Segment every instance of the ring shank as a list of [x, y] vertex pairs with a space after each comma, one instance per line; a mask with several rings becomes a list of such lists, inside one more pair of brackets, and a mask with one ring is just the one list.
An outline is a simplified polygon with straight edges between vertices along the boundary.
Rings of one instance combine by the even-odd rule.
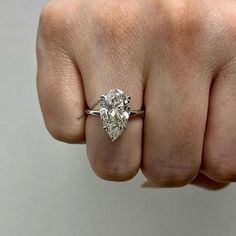
[[[143, 116], [145, 112], [144, 110], [131, 110], [129, 113], [130, 116], [134, 116], [141, 115]], [[100, 116], [100, 111], [96, 110], [87, 110], [89, 109], [85, 110], [85, 113], [89, 115], [98, 116]]]

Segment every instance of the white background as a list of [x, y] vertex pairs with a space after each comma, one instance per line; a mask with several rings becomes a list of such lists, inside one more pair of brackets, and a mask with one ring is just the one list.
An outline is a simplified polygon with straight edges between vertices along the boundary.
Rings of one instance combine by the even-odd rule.
[[93, 174], [88, 164], [85, 146], [63, 144], [52, 139], [45, 129], [39, 107], [36, 90], [35, 77], [36, 72], [35, 43], [39, 13], [46, 1], [40, 0], [0, 0], [0, 236], [144, 236], [200, 236], [236, 236], [236, 186], [232, 185], [224, 190], [217, 192], [210, 192], [192, 186], [179, 189], [162, 190], [158, 189], [141, 189], [144, 178], [140, 173], [134, 180], [124, 183], [114, 183], [101, 180]]

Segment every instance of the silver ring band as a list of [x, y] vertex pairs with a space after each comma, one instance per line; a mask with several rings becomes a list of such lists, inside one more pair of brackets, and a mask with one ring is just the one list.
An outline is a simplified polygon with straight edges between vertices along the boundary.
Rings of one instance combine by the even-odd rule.
[[[141, 115], [142, 117], [145, 113], [145, 112], [144, 110], [133, 110], [129, 112], [129, 116], [136, 116]], [[86, 111], [85, 109], [85, 113], [89, 115], [98, 116], [100, 116], [100, 111], [96, 110], [91, 110], [87, 109]]]

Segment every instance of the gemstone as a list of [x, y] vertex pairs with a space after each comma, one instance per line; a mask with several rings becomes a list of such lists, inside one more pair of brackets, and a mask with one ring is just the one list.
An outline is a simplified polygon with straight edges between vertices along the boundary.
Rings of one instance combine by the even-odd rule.
[[129, 117], [130, 107], [130, 101], [131, 97], [126, 94], [126, 93], [119, 89], [112, 89], [106, 94], [101, 96], [100, 105], [100, 115], [103, 125], [103, 127], [113, 142], [117, 139], [126, 128]]

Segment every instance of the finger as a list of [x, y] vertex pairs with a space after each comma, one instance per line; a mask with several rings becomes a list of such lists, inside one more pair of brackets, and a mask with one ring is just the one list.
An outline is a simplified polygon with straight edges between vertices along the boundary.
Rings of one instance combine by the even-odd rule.
[[146, 111], [144, 123], [143, 171], [146, 177], [155, 184], [161, 187], [178, 187], [183, 186], [191, 182], [197, 175], [201, 162], [202, 150], [206, 118], [207, 114], [209, 85], [208, 74], [203, 68], [199, 68], [192, 64], [178, 65], [182, 67], [181, 72], [179, 72], [177, 61], [172, 67], [162, 67], [154, 71], [148, 81], [145, 96], [145, 103]]
[[[227, 187], [230, 184], [224, 183], [222, 183], [216, 182], [205, 176], [204, 174], [200, 173], [199, 173], [195, 179], [191, 182], [191, 184], [207, 190], [211, 190], [213, 191], [220, 190]], [[142, 188], [158, 188], [158, 186], [153, 183], [149, 181], [147, 181], [142, 184]]]
[[210, 104], [204, 149], [203, 167], [202, 168], [205, 174], [216, 181], [225, 182], [229, 182], [236, 181], [236, 111], [236, 59], [234, 59], [229, 63], [220, 71], [218, 75], [215, 79], [212, 88], [210, 98]]
[[53, 12], [48, 10], [42, 14], [38, 37], [37, 44], [37, 57], [38, 61], [37, 80], [38, 94], [46, 126], [53, 137], [61, 141], [64, 141], [70, 143], [84, 143], [85, 139], [85, 116], [83, 116], [85, 106], [85, 102], [81, 78], [80, 74], [69, 53], [64, 47], [65, 43], [59, 41], [60, 37], [63, 37], [63, 31], [55, 35], [55, 29], [50, 28], [47, 22], [52, 22]]
[[203, 174], [201, 173], [199, 173], [197, 177], [193, 180], [191, 184], [205, 189], [214, 191], [216, 190], [220, 190], [227, 187], [230, 184], [226, 183], [221, 183], [214, 181]]
[[[141, 47], [143, 44], [138, 37], [137, 30], [138, 21], [133, 19], [127, 14], [124, 15], [122, 4], [114, 2], [97, 12], [93, 12], [93, 18], [91, 28], [96, 28], [95, 32], [86, 45], [86, 55], [82, 53], [78, 55], [78, 62], [80, 62], [86, 100], [89, 107], [91, 107], [99, 100], [101, 95], [105, 94], [112, 89], [121, 89], [131, 97], [131, 110], [141, 110], [143, 102], [143, 58], [142, 54], [143, 50]], [[142, 151], [142, 120], [141, 116], [130, 118], [127, 125], [127, 128], [115, 142], [112, 142], [103, 128], [101, 119], [98, 117], [88, 116], [86, 123], [86, 137], [88, 158], [95, 173], [103, 179], [115, 181], [123, 181], [132, 178], [138, 171], [140, 166]]]
[[[101, 119], [98, 117], [88, 116], [86, 123], [86, 136], [88, 157], [91, 165], [96, 174], [102, 178], [107, 180], [122, 181], [132, 178], [137, 172], [139, 170], [141, 158], [142, 134], [142, 118], [140, 117], [130, 118], [127, 125], [127, 129], [113, 142], [103, 128]], [[113, 88], [117, 88], [121, 89], [131, 96], [131, 109], [139, 110], [142, 106], [142, 94], [141, 85], [136, 87], [123, 85], [122, 82], [115, 82], [114, 85], [108, 86], [110, 78], [107, 82], [99, 83], [95, 90], [93, 82], [89, 83], [85, 82], [85, 93], [90, 94], [87, 98], [88, 104], [94, 104], [101, 95]], [[102, 78], [107, 77], [102, 73], [95, 73]], [[137, 75], [132, 74], [129, 78], [137, 78]], [[92, 95], [89, 91], [93, 91]], [[86, 80], [89, 81], [88, 77]]]
[[[121, 181], [126, 180], [132, 178], [136, 174], [139, 169], [141, 158], [142, 134], [142, 118], [140, 117], [130, 118], [128, 122], [127, 128], [115, 142], [112, 142], [105, 131], [102, 127], [102, 122], [100, 118], [96, 117], [89, 116], [87, 118], [86, 127], [87, 147], [88, 157], [92, 167], [96, 174], [104, 179], [117, 181]], [[132, 97], [132, 101], [131, 106], [135, 109], [140, 109], [142, 105], [141, 100], [142, 96], [140, 88], [133, 88], [126, 85], [125, 90], [120, 83], [115, 83], [113, 88], [120, 88], [126, 91]], [[90, 99], [94, 101], [102, 94], [111, 89], [111, 87], [106, 86], [106, 83], [105, 83], [97, 88], [93, 94], [94, 97]], [[93, 86], [87, 86], [86, 88], [90, 90], [94, 90]]]

